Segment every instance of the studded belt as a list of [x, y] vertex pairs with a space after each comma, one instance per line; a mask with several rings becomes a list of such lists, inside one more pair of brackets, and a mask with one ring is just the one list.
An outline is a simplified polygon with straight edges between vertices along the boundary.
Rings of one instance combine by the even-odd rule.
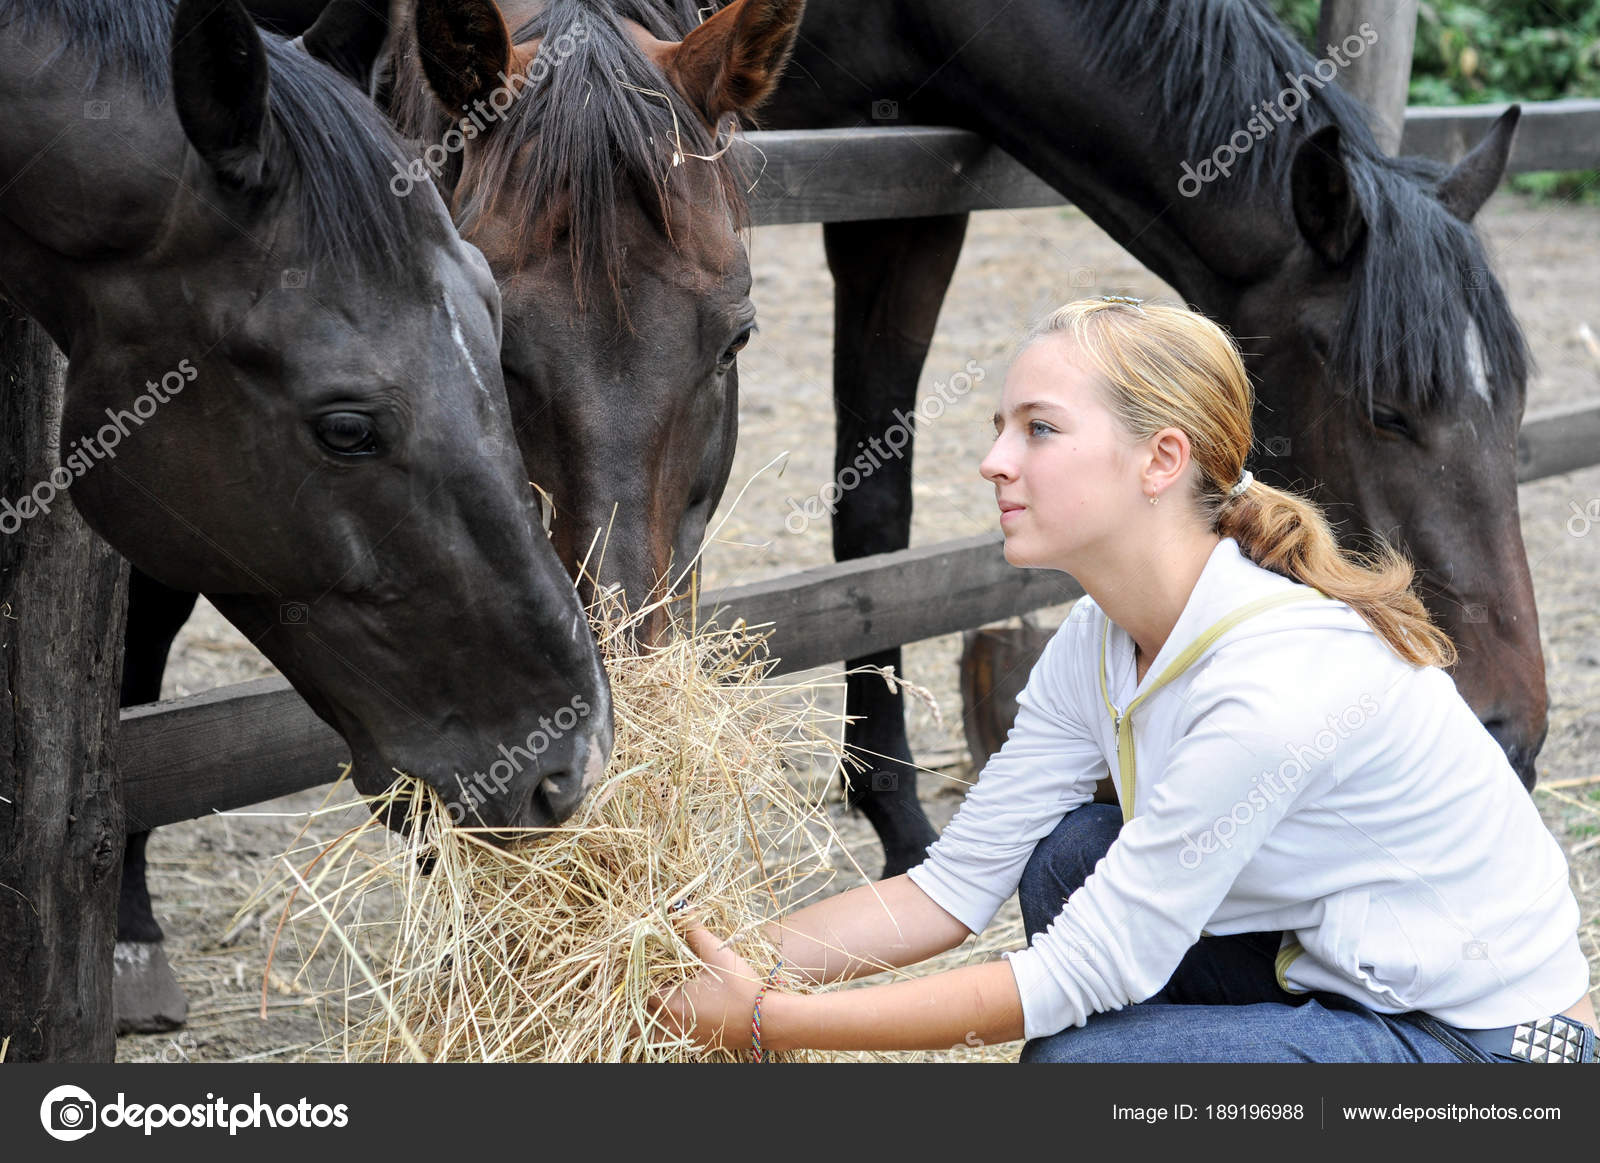
[[1493, 1029], [1455, 1029], [1456, 1033], [1488, 1053], [1541, 1063], [1600, 1063], [1596, 1031], [1585, 1024], [1564, 1015], [1554, 1015], [1537, 1021]]

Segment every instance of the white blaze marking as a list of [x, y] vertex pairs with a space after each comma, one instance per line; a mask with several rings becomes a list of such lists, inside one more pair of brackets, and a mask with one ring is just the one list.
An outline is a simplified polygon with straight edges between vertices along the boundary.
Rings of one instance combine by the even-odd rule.
[[485, 384], [477, 364], [469, 349], [451, 300], [447, 297], [444, 303], [450, 323], [452, 340], [464, 358], [478, 390], [487, 398], [492, 398]]
[[1487, 403], [1492, 403], [1492, 397], [1486, 374], [1481, 336], [1475, 322], [1469, 320], [1464, 336], [1467, 358], [1467, 369], [1471, 388]]

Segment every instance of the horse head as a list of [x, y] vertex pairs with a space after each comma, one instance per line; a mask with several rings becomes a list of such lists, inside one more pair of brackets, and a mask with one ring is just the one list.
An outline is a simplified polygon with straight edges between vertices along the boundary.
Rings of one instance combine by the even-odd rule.
[[1418, 586], [1431, 614], [1459, 646], [1458, 687], [1529, 787], [1546, 729], [1547, 699], [1532, 585], [1518, 515], [1515, 442], [1525, 406], [1528, 359], [1522, 335], [1470, 222], [1502, 177], [1519, 113], [1513, 105], [1476, 148], [1451, 169], [1420, 159], [1389, 159], [1352, 143], [1337, 125], [1324, 126], [1300, 142], [1291, 162], [1288, 194], [1300, 239], [1281, 268], [1254, 286], [1238, 306], [1236, 325], [1240, 335], [1272, 335], [1276, 341], [1251, 366], [1263, 382], [1296, 386], [1296, 393], [1273, 393], [1273, 412], [1257, 427], [1266, 466], [1292, 482], [1321, 481], [1316, 494], [1334, 519], [1383, 534], [1423, 567]]
[[[737, 355], [754, 330], [750, 267], [740, 234], [745, 209], [735, 173], [721, 157], [723, 135], [771, 91], [790, 49], [802, 7], [800, 0], [739, 0], [698, 26], [690, 3], [678, 11], [646, 1], [615, 6], [568, 0], [543, 5], [513, 33], [493, 0], [424, 1], [417, 7], [413, 82], [453, 119], [433, 150], [461, 154], [452, 199], [461, 233], [482, 248], [499, 280], [506, 316], [501, 358], [527, 471], [554, 499], [553, 541], [571, 570], [588, 561], [581, 588], [620, 586], [633, 609], [685, 579], [728, 478], [737, 431]], [[659, 606], [642, 620], [637, 636], [653, 641], [667, 624]]]
[[[30, 109], [42, 117], [13, 135], [62, 134], [31, 168], [13, 167], [18, 151], [0, 142], [0, 176], [17, 175], [0, 208], [14, 261], [0, 260], [3, 282], [50, 330], [70, 357], [60, 448], [75, 504], [93, 527], [143, 571], [172, 586], [206, 593], [350, 743], [357, 787], [377, 793], [400, 771], [428, 780], [463, 817], [495, 826], [554, 824], [570, 814], [604, 766], [611, 746], [610, 695], [596, 645], [571, 584], [540, 527], [515, 447], [498, 359], [499, 293], [484, 257], [459, 237], [435, 194], [397, 200], [387, 186], [402, 146], [347, 77], [367, 62], [325, 24], [306, 43], [348, 74], [256, 30], [236, 0], [182, 0], [167, 32], [165, 3], [135, 0], [134, 21], [107, 20], [108, 0], [40, 16], [66, 24], [67, 52], [33, 84]], [[370, 27], [346, 26], [371, 46]], [[26, 36], [26, 19], [0, 35]]]

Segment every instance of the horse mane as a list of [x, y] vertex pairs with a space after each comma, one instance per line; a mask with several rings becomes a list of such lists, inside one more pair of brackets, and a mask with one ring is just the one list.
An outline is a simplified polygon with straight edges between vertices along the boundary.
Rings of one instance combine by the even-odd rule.
[[[541, 13], [511, 33], [513, 44], [543, 37], [539, 57], [549, 67], [529, 66], [535, 80], [481, 138], [475, 183], [460, 200], [456, 225], [468, 240], [492, 212], [518, 225], [517, 255], [530, 253], [529, 234], [553, 206], [562, 207], [578, 307], [602, 277], [621, 318], [627, 318], [621, 285], [627, 249], [619, 226], [622, 197], [654, 200], [658, 222], [671, 238], [671, 182], [674, 171], [717, 152], [712, 133], [621, 26], [632, 19], [661, 41], [678, 41], [700, 23], [697, 0], [552, 0]], [[443, 112], [421, 72], [414, 35], [397, 64], [393, 112], [402, 134], [434, 142], [462, 121]], [[747, 221], [747, 206], [733, 166], [721, 157], [711, 163], [736, 227]]]
[[[395, 282], [406, 277], [417, 240], [441, 233], [436, 219], [425, 211], [425, 201], [394, 196], [389, 182], [409, 161], [402, 145], [372, 101], [344, 78], [276, 35], [261, 34], [270, 68], [269, 107], [289, 166], [273, 195], [274, 207], [292, 215], [313, 261], [355, 274], [371, 274]], [[170, 99], [169, 45], [175, 0], [0, 0], [0, 26], [16, 22], [26, 35], [41, 35], [48, 27], [63, 38], [40, 67], [47, 70], [69, 51], [81, 54], [89, 66], [88, 89], [112, 69], [140, 87], [148, 104], [159, 105]]]
[[[1466, 349], [1469, 324], [1479, 333], [1482, 366], [1499, 405], [1518, 400], [1532, 364], [1527, 344], [1475, 229], [1449, 212], [1434, 194], [1449, 168], [1426, 158], [1391, 158], [1380, 150], [1368, 128], [1366, 108], [1335, 82], [1305, 85], [1307, 99], [1292, 125], [1278, 126], [1238, 160], [1234, 177], [1274, 193], [1290, 220], [1290, 165], [1303, 138], [1326, 125], [1338, 125], [1355, 197], [1367, 221], [1367, 236], [1353, 259], [1352, 283], [1332, 358], [1339, 375], [1365, 393], [1369, 414], [1374, 398], [1426, 410], [1457, 404], [1471, 393], [1473, 355]], [[1313, 70], [1315, 61], [1260, 0], [1190, 0], [1181, 4], [1086, 4], [1092, 69], [1100, 75], [1139, 79], [1150, 86], [1157, 131], [1183, 138], [1191, 159], [1208, 155], [1249, 121], [1255, 107]]]

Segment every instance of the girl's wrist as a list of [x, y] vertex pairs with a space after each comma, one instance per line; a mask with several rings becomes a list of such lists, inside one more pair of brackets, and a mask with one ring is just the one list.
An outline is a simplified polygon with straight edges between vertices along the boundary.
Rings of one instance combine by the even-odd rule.
[[761, 1005], [761, 1040], [763, 1048], [769, 1053], [803, 1048], [804, 1040], [801, 1025], [804, 1019], [804, 1003], [807, 999], [805, 995], [783, 992], [773, 989], [766, 993]]

